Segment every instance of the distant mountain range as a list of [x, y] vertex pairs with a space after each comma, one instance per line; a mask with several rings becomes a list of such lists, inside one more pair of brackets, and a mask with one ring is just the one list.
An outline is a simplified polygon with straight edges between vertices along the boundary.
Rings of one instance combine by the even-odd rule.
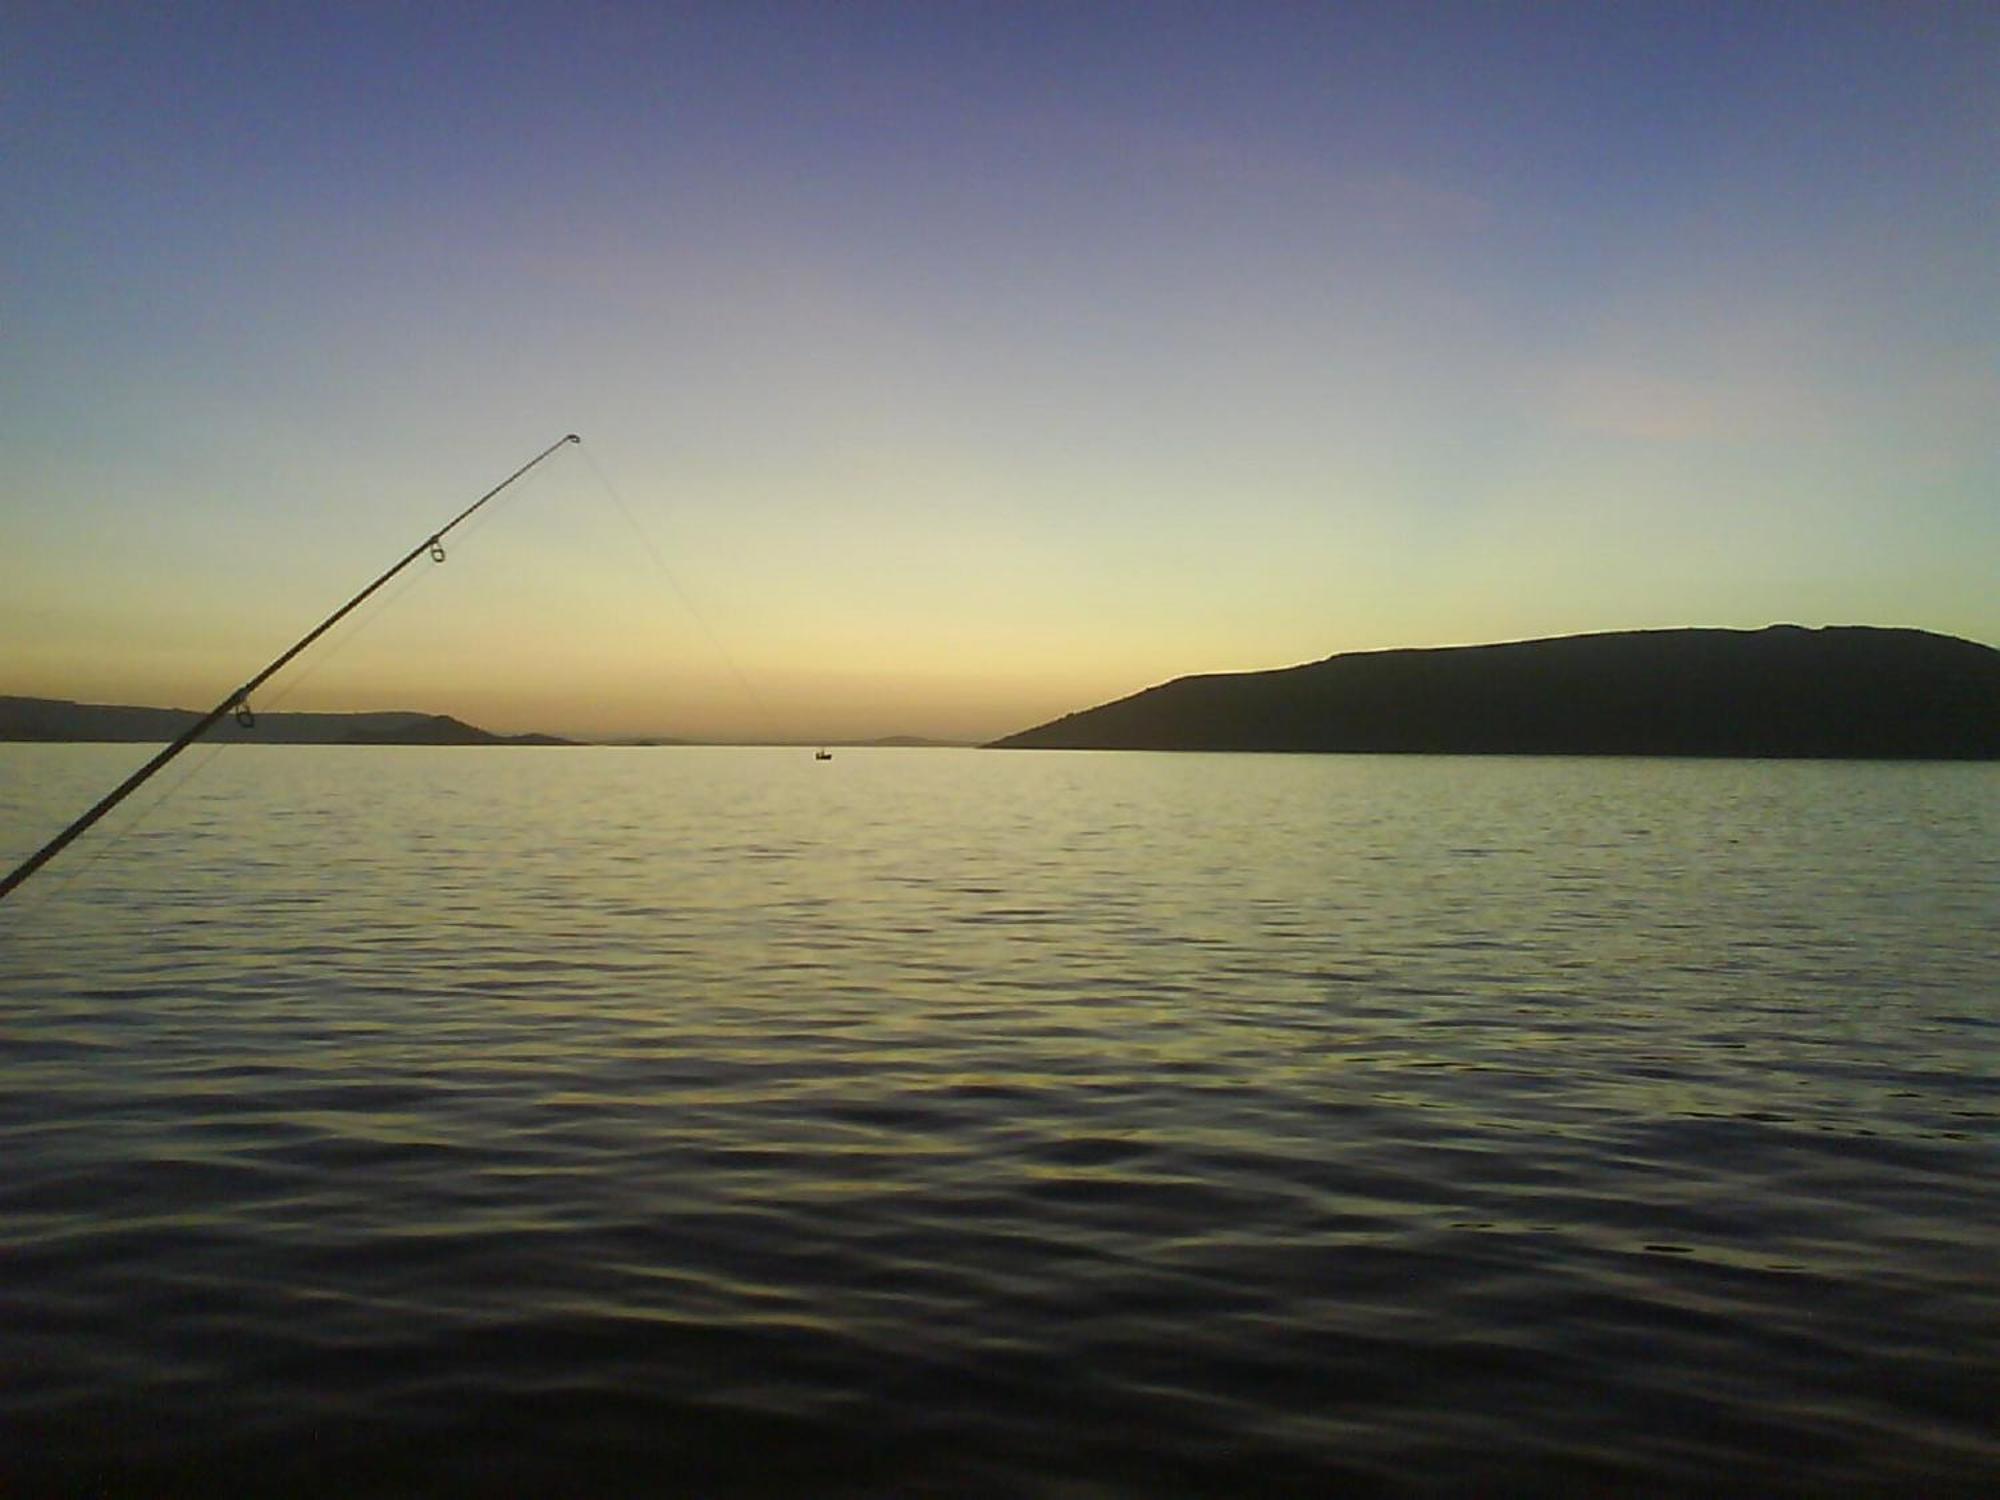
[[[449, 716], [410, 712], [310, 713], [258, 712], [254, 728], [245, 729], [227, 717], [210, 730], [208, 738], [284, 744], [525, 745], [559, 746], [586, 743], [541, 734], [497, 735]], [[85, 704], [68, 700], [0, 695], [0, 741], [166, 743], [176, 738], [201, 716], [190, 710], [120, 705]], [[789, 741], [800, 746], [822, 743], [844, 747], [938, 747], [968, 743], [897, 734], [873, 740]], [[647, 737], [605, 742], [636, 746], [682, 746], [709, 743], [681, 738]]]
[[[258, 713], [253, 728], [244, 728], [228, 717], [209, 730], [209, 738], [290, 744], [512, 745], [563, 745], [571, 742], [547, 735], [500, 736], [448, 716], [402, 712], [364, 713]], [[65, 700], [0, 695], [0, 741], [164, 743], [175, 739], [202, 716], [195, 711], [133, 706], [85, 704]]]
[[1692, 629], [1607, 633], [1479, 646], [1353, 653], [1281, 670], [1185, 677], [999, 740], [996, 747], [1308, 752], [1945, 759], [2000, 759], [2000, 650], [1960, 639], [1907, 628], [1774, 626], [1755, 631]]

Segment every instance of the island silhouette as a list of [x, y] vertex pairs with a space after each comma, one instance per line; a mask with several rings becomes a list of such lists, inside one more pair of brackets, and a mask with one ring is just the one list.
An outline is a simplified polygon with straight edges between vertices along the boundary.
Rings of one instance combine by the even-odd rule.
[[2000, 759], [2000, 650], [1962, 639], [1908, 628], [1772, 626], [1760, 630], [1676, 629], [1601, 633], [1485, 645], [1350, 653], [1284, 669], [1186, 677], [999, 739], [994, 748], [1301, 752], [1927, 759]]
[[[498, 735], [449, 716], [401, 711], [348, 713], [258, 713], [248, 728], [227, 717], [208, 733], [212, 739], [238, 738], [280, 744], [561, 745], [572, 742], [544, 734]], [[0, 695], [0, 741], [151, 743], [173, 741], [202, 716], [191, 710], [124, 705], [89, 704], [59, 699]]]

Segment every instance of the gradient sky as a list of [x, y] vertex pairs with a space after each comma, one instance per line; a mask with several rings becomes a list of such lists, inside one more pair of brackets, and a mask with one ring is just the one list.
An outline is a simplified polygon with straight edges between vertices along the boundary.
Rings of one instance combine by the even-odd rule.
[[469, 500], [567, 430], [584, 436], [470, 527], [448, 562], [270, 685], [263, 708], [425, 708], [505, 730], [667, 735], [991, 737], [1188, 672], [1279, 667], [1347, 650], [1678, 625], [1890, 623], [2000, 642], [2000, 6], [1918, 4], [447, 4], [10, 4], [0, 49], [5, 346], [0, 432], [0, 692], [207, 707]]

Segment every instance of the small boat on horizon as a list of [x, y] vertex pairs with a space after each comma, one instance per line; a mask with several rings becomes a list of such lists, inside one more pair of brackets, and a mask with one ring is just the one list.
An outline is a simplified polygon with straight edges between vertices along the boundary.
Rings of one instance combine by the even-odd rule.
[[816, 761], [829, 761], [833, 758], [832, 753], [829, 749], [822, 747], [816, 751], [815, 758]]

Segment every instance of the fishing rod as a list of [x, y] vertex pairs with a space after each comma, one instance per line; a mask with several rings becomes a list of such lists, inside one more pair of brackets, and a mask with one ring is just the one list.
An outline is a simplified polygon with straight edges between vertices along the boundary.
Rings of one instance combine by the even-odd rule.
[[568, 434], [535, 456], [437, 530], [429, 534], [407, 554], [181, 734], [142, 767], [0, 881], [2, 900], [224, 717], [232, 713], [247, 730], [255, 723], [248, 701], [249, 695], [424, 553], [437, 562], [446, 560], [442, 539], [475, 512], [565, 445], [580, 443], [579, 435]]

